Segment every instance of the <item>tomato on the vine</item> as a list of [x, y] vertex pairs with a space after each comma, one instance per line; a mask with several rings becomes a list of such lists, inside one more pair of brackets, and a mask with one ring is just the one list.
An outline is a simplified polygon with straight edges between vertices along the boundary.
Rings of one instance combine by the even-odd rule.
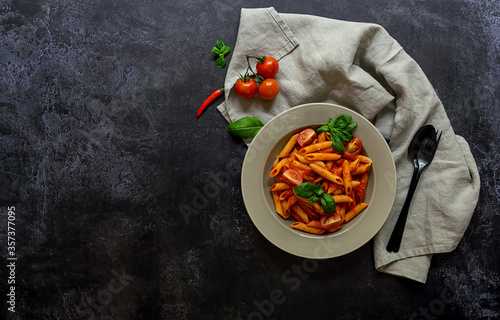
[[242, 77], [244, 78], [239, 78], [236, 82], [234, 86], [234, 88], [236, 92], [241, 98], [248, 99], [254, 97], [257, 92], [257, 85], [254, 79], [250, 78], [248, 78]]
[[256, 65], [256, 69], [258, 74], [265, 78], [272, 78], [278, 73], [279, 69], [279, 64], [278, 62], [275, 58], [268, 56], [263, 60], [263, 62], [260, 58]]
[[345, 148], [345, 152], [344, 152], [343, 156], [351, 160], [355, 160], [356, 156], [361, 152], [362, 148], [362, 144], [361, 140], [356, 137], [353, 137], [347, 144]]
[[279, 91], [279, 85], [277, 81], [275, 79], [271, 78], [266, 78], [258, 87], [258, 92], [260, 97], [265, 100], [271, 100], [275, 98], [278, 95]]

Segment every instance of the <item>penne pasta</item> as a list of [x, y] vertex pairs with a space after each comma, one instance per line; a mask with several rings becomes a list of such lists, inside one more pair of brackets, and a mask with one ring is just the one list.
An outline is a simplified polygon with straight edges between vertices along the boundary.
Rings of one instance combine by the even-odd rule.
[[290, 212], [292, 217], [297, 221], [303, 223], [305, 222], [301, 219], [303, 218], [298, 215], [297, 214], [297, 213], [292, 210]]
[[336, 203], [353, 202], [353, 199], [350, 197], [346, 195], [342, 195], [342, 194], [340, 195], [335, 195], [333, 196]]
[[270, 177], [274, 177], [278, 175], [279, 172], [280, 174], [281, 169], [288, 164], [288, 158], [284, 158], [279, 161], [279, 162], [274, 165], [273, 164], [273, 169], [271, 170]]
[[332, 194], [334, 192], [335, 192], [339, 185], [335, 183], [331, 182], [330, 184], [329, 182], [329, 186], [327, 192], [327, 193]]
[[328, 170], [333, 172], [332, 169], [333, 167], [334, 169], [335, 162], [333, 161], [325, 161], [325, 168]]
[[352, 185], [351, 183], [352, 179], [350, 171], [350, 165], [348, 161], [344, 161], [342, 165], [342, 173], [344, 184], [344, 188], [347, 195], [351, 194], [352, 190]]
[[347, 205], [347, 209], [349, 209], [349, 210], [353, 208], [357, 205], [357, 203], [354, 193], [350, 193], [348, 196], [352, 199], [352, 202], [348, 202]]
[[355, 156], [357, 157], [355, 158], [360, 160], [360, 163], [372, 163], [372, 160], [368, 157], [363, 155], [362, 155]]
[[336, 153], [310, 153], [308, 154], [304, 155], [305, 159], [312, 161], [317, 161], [319, 160], [324, 161], [333, 160], [337, 160], [341, 158], [341, 155]]
[[286, 199], [284, 200], [280, 200], [283, 214], [281, 216], [285, 219], [289, 218], [290, 214], [290, 211], [288, 207], [288, 203]]
[[318, 142], [322, 142], [326, 141], [326, 136], [325, 132], [321, 132], [318, 136], [317, 140]]
[[308, 160], [302, 155], [297, 153], [296, 156], [299, 161], [304, 164], [309, 165], [313, 163], [326, 168], [326, 166], [325, 162], [316, 160], [311, 160], [313, 161]]
[[368, 180], [368, 175], [367, 173], [363, 173], [360, 177], [359, 180], [360, 184], [358, 188], [356, 188], [355, 192], [355, 196], [358, 201], [358, 202], [362, 202], [365, 196], [366, 189]]
[[307, 225], [307, 226], [312, 228], [323, 229], [321, 226], [321, 224], [319, 220], [314, 220], [310, 221]]
[[280, 200], [284, 200], [288, 198], [293, 195], [293, 193], [292, 189], [288, 189], [284, 191], [279, 194], [279, 198]]
[[298, 154], [297, 152], [296, 157], [298, 160], [299, 161], [304, 164], [309, 164], [314, 162], [315, 161], [310, 161], [305, 158], [303, 154], [302, 156], [299, 152]]
[[369, 205], [366, 203], [360, 203], [355, 206], [355, 207], [345, 214], [344, 222], [348, 222], [354, 218], [356, 216]]
[[278, 192], [272, 192], [272, 195], [275, 207], [276, 212], [282, 216], [284, 215], [283, 213], [282, 204], [281, 206], [281, 201], [279, 200], [279, 196]]
[[355, 171], [350, 174], [354, 175], [358, 175], [367, 172], [371, 166], [371, 163], [367, 163], [365, 164], [359, 165]]
[[339, 186], [333, 193], [333, 195], [341, 195], [345, 193], [344, 188], [343, 186]]
[[319, 203], [311, 203], [307, 200], [309, 199], [301, 198], [296, 196], [297, 199], [305, 205], [309, 207], [317, 212], [322, 215], [325, 213], [324, 211]]
[[[270, 174], [270, 178], [274, 178], [274, 183], [270, 186], [270, 190], [277, 214], [284, 219], [295, 219], [290, 228], [313, 234], [321, 234], [335, 232], [341, 229], [344, 224], [350, 221], [366, 208], [368, 204], [363, 202], [368, 181], [368, 171], [371, 167], [373, 161], [365, 155], [347, 156], [335, 150], [333, 146], [330, 132], [320, 132], [312, 142], [301, 142], [302, 146], [298, 143], [299, 133], [292, 135], [274, 161]], [[294, 187], [298, 185], [303, 181], [309, 183], [303, 186], [296, 191]], [[316, 199], [310, 198], [305, 198], [306, 194], [314, 195]]]
[[314, 234], [322, 234], [326, 231], [324, 229], [314, 228], [316, 227], [311, 227], [306, 224], [302, 222], [295, 222], [290, 225], [293, 229], [295, 229], [303, 231]]
[[315, 219], [318, 219], [319, 214], [314, 210], [310, 207], [306, 205], [302, 202], [298, 201], [297, 204], [298, 205], [302, 208], [309, 218], [310, 220], [311, 221]]
[[350, 163], [350, 164], [349, 168], [351, 172], [355, 170], [356, 170], [356, 169], [359, 165], [360, 161], [358, 157], [357, 159], [356, 159]]
[[314, 182], [315, 180], [312, 170], [311, 171], [297, 170], [305, 181]]
[[[282, 202], [282, 206], [284, 214], [282, 217], [285, 219], [288, 219], [291, 215], [292, 211], [291, 213], [291, 207], [289, 207], [288, 202], [287, 200], [285, 205], [284, 206]], [[284, 201], [285, 203], [285, 200]]]
[[320, 176], [318, 176], [314, 181], [315, 185], [316, 184], [319, 182], [323, 182], [325, 180], [324, 177]]
[[337, 212], [341, 217], [344, 222], [345, 218], [346, 204], [346, 203], [339, 203], [341, 204], [337, 205], [338, 210]]
[[295, 160], [294, 160], [289, 164], [294, 167], [302, 170], [306, 170], [308, 171], [312, 170], [310, 166], [299, 161]]
[[330, 182], [326, 180], [323, 180], [321, 185], [324, 192], [327, 192], [329, 187]]
[[282, 182], [276, 182], [278, 183], [274, 183], [270, 188], [271, 191], [282, 191], [290, 189], [292, 189], [292, 186]]
[[343, 179], [333, 173], [313, 163], [314, 164], [310, 164], [310, 167], [318, 174], [331, 181], [336, 183], [340, 185], [342, 185], [344, 184]]
[[314, 161], [310, 163], [313, 164], [314, 164], [318, 166], [326, 169], [326, 165], [325, 162], [321, 161]]
[[297, 141], [298, 135], [299, 134], [296, 134], [291, 136], [287, 143], [278, 155], [277, 158], [280, 158], [290, 153], [293, 149]]
[[315, 152], [328, 148], [332, 146], [332, 142], [330, 141], [323, 141], [325, 142], [321, 142], [313, 144], [303, 148], [299, 151], [299, 153], [304, 155], [305, 154], [313, 152]]
[[294, 195], [293, 195], [289, 197], [287, 201], [287, 207], [290, 208], [297, 202], [298, 202], [298, 198]]
[[318, 151], [318, 152], [323, 153], [335, 153], [340, 155], [342, 154], [339, 154], [333, 146], [331, 147], [329, 147], [329, 148]]
[[300, 220], [306, 223], [309, 223], [309, 218], [306, 212], [297, 204], [294, 204], [291, 209], [296, 214], [302, 219]]

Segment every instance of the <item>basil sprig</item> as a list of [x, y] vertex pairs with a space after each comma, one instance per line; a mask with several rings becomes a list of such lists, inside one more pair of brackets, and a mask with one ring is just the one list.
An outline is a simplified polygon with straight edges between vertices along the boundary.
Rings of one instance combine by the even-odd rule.
[[352, 117], [348, 115], [340, 115], [334, 120], [329, 117], [328, 124], [320, 126], [315, 130], [319, 133], [324, 132], [330, 132], [331, 136], [332, 145], [338, 152], [343, 153], [345, 152], [345, 148], [341, 141], [348, 142], [352, 139], [352, 133], [357, 126], [357, 122], [350, 123]]
[[216, 64], [219, 68], [223, 68], [224, 67], [226, 62], [225, 60], [225, 56], [231, 52], [231, 47], [227, 46], [225, 46], [223, 42], [221, 40], [217, 40], [217, 47], [212, 47], [212, 52], [214, 55], [218, 55], [218, 57], [216, 60]]
[[324, 211], [329, 214], [333, 212], [336, 208], [336, 204], [334, 198], [331, 194], [325, 193], [323, 189], [320, 184], [316, 185], [310, 182], [305, 182], [293, 188], [295, 194], [299, 197], [309, 199], [308, 202], [311, 203], [315, 203], [319, 201]]

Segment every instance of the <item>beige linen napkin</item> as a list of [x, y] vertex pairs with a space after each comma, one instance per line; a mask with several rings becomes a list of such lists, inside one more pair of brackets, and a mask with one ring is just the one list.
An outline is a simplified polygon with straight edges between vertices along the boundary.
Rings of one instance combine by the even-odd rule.
[[[376, 270], [425, 283], [433, 254], [453, 251], [459, 243], [467, 227], [477, 202], [479, 193], [479, 179], [478, 170], [467, 143], [462, 137], [455, 135], [444, 109], [433, 88], [419, 66], [380, 25], [342, 21], [315, 16], [295, 14], [279, 14], [272, 8], [255, 9], [242, 9], [238, 34], [225, 82], [225, 101], [217, 108], [230, 123], [247, 115], [258, 117], [265, 123], [278, 114], [290, 108], [304, 103], [319, 102], [335, 103], [353, 109], [373, 122], [388, 141], [394, 158], [397, 170], [397, 194], [390, 216], [374, 240], [374, 256]], [[421, 177], [411, 205], [401, 249], [398, 253], [388, 253], [385, 248], [406, 197], [413, 170], [412, 162], [407, 158], [407, 150], [411, 139], [417, 130], [425, 124], [431, 124], [443, 132], [440, 144], [432, 164], [426, 168]], [[245, 100], [238, 97], [232, 87], [247, 65], [245, 54], [256, 56], [267, 55], [275, 57], [280, 63], [280, 70], [276, 78], [280, 85], [280, 93], [276, 99], [268, 101], [257, 98]]]

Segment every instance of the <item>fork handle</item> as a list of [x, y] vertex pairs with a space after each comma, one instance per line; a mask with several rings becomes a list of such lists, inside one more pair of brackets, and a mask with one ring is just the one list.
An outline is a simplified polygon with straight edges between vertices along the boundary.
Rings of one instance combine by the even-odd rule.
[[387, 252], [398, 252], [400, 247], [404, 231], [409, 209], [413, 195], [416, 189], [417, 184], [423, 169], [423, 167], [415, 166], [412, 178], [406, 199], [400, 214], [394, 228], [386, 248]]

